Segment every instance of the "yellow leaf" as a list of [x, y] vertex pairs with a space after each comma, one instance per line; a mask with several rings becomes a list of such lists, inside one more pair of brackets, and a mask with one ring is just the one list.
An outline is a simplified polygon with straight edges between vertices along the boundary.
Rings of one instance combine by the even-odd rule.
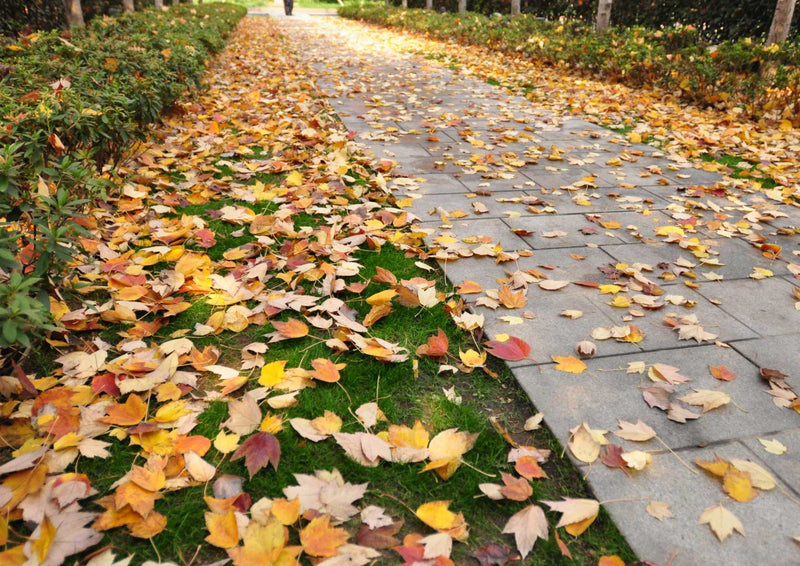
[[234, 547], [239, 543], [239, 534], [236, 519], [232, 508], [230, 508], [226, 514], [222, 514], [207, 512], [205, 514], [205, 522], [210, 534], [204, 539], [211, 545], [226, 549]]
[[224, 430], [220, 430], [213, 443], [214, 447], [222, 454], [227, 454], [234, 451], [239, 446], [240, 435], [232, 433], [227, 435]]
[[289, 173], [285, 179], [286, 185], [292, 187], [297, 187], [301, 185], [303, 181], [302, 175], [296, 170]]
[[447, 533], [457, 540], [465, 541], [468, 538], [467, 527], [466, 523], [461, 513], [454, 513], [449, 510], [450, 501], [436, 501], [427, 503], [418, 507], [415, 513], [420, 520], [432, 528], [438, 531]]
[[300, 510], [300, 499], [297, 498], [290, 500], [283, 498], [273, 500], [270, 512], [280, 523], [287, 526], [293, 524], [298, 521]]
[[40, 531], [39, 538], [32, 542], [32, 546], [40, 563], [44, 562], [48, 554], [56, 535], [57, 529], [46, 515], [40, 526]]
[[459, 357], [464, 365], [470, 368], [481, 367], [485, 364], [487, 356], [486, 352], [479, 353], [472, 349], [470, 349], [466, 352], [459, 351]]
[[348, 533], [344, 529], [332, 527], [330, 524], [331, 515], [322, 515], [311, 520], [300, 532], [300, 541], [305, 552], [311, 556], [320, 557], [330, 557], [336, 555], [338, 547], [344, 544], [349, 537]]
[[285, 378], [285, 366], [288, 360], [280, 360], [266, 364], [262, 367], [258, 383], [265, 387], [273, 387], [280, 383]]
[[777, 455], [783, 455], [787, 450], [786, 446], [784, 445], [777, 439], [767, 440], [759, 438], [759, 441], [767, 452]]
[[667, 236], [671, 234], [684, 235], [684, 230], [677, 226], [669, 225], [660, 227], [655, 231], [657, 235], [662, 236]]
[[733, 467], [729, 467], [724, 476], [723, 483], [723, 489], [729, 496], [738, 501], [745, 502], [753, 498], [757, 493], [753, 488], [749, 472], [741, 471]]
[[561, 371], [576, 374], [582, 373], [587, 367], [584, 362], [574, 356], [558, 356], [552, 355], [551, 358], [557, 364], [554, 369]]
[[627, 308], [631, 306], [631, 302], [630, 298], [620, 295], [616, 295], [613, 300], [607, 303], [609, 305], [616, 308]]

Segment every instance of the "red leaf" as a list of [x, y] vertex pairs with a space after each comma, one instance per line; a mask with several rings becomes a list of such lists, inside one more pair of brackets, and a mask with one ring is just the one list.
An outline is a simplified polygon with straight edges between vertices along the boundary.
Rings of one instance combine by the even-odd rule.
[[251, 436], [243, 442], [241, 446], [235, 451], [231, 459], [234, 461], [244, 457], [246, 466], [248, 470], [250, 478], [259, 470], [271, 463], [276, 471], [280, 460], [281, 451], [279, 442], [274, 435], [264, 432], [260, 432]]
[[624, 470], [627, 465], [625, 461], [621, 457], [623, 450], [621, 446], [612, 443], [605, 446], [604, 448], [604, 452], [601, 456], [601, 461], [607, 466], [611, 468], [620, 468]]
[[488, 341], [485, 345], [490, 354], [498, 358], [508, 361], [519, 361], [527, 358], [531, 349], [527, 343], [516, 337], [510, 337], [504, 342], [494, 341]]
[[445, 333], [439, 328], [438, 330], [438, 334], [429, 338], [426, 344], [419, 346], [416, 351], [418, 355], [432, 357], [440, 357], [445, 356], [449, 347], [449, 342]]
[[511, 551], [508, 547], [495, 544], [482, 547], [471, 554], [478, 561], [480, 566], [504, 566], [518, 559]]

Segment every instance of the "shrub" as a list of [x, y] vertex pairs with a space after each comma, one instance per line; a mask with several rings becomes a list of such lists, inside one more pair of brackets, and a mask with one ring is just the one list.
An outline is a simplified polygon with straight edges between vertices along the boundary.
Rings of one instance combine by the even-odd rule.
[[56, 286], [77, 252], [74, 241], [84, 233], [80, 218], [88, 206], [104, 197], [110, 181], [99, 174], [105, 165], [118, 160], [132, 142], [146, 138], [149, 124], [186, 89], [198, 87], [208, 56], [224, 46], [224, 38], [246, 10], [226, 4], [212, 4], [195, 7], [177, 7], [161, 13], [153, 10], [94, 20], [85, 29], [68, 32], [37, 32], [8, 45], [0, 58], [0, 196], [0, 305], [0, 349], [31, 345], [31, 337], [50, 329], [48, 292]]
[[655, 86], [675, 92], [688, 101], [701, 104], [721, 104], [742, 106], [752, 117], [770, 116], [800, 123], [800, 43], [792, 42], [766, 48], [762, 42], [745, 39], [724, 42], [714, 46], [707, 43], [696, 28], [687, 26], [652, 30], [641, 27], [614, 28], [599, 35], [587, 24], [580, 20], [546, 21], [526, 13], [513, 18], [474, 14], [443, 14], [428, 10], [406, 10], [385, 7], [381, 4], [351, 5], [339, 9], [342, 16], [423, 33], [435, 38], [485, 46], [517, 54], [522, 53], [531, 59], [552, 65], [565, 65], [576, 71], [636, 86]]

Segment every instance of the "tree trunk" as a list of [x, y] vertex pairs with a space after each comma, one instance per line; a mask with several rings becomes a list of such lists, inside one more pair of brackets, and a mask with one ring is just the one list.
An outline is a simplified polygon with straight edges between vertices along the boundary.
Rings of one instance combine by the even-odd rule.
[[786, 40], [789, 33], [795, 7], [796, 0], [778, 0], [776, 6], [772, 22], [766, 44], [768, 46], [776, 43], [780, 43]]
[[520, 10], [521, 0], [511, 0], [511, 14], [512, 16], [516, 15], [520, 15], [521, 8]]
[[81, 4], [80, 0], [63, 0], [65, 9], [66, 20], [69, 27], [84, 26], [84, 21]]
[[467, 0], [458, 0], [458, 12], [461, 13], [465, 13], [467, 8]]
[[123, 10], [126, 12], [134, 12], [134, 0], [122, 0]]
[[401, 5], [403, 9], [407, 9], [408, 8], [408, 4], [407, 0], [402, 0], [402, 1]]
[[178, 1], [180, 0], [172, 0], [173, 7], [174, 6], [178, 6], [180, 2]]
[[163, 0], [154, 0], [154, 7], [157, 9], [162, 9], [163, 7]]
[[432, 10], [433, 8], [433, 0], [426, 0], [426, 4], [425, 8], [428, 10]]
[[609, 27], [612, 5], [612, 0], [599, 0], [595, 29], [597, 32], [601, 32], [605, 30]]

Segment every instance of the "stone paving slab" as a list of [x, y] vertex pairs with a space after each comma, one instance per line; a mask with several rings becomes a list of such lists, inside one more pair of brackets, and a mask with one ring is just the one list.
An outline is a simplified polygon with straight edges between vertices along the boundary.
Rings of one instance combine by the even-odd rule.
[[720, 300], [722, 309], [738, 319], [745, 322], [748, 326], [763, 336], [770, 336], [790, 334], [797, 336], [800, 345], [800, 311], [795, 310], [791, 284], [780, 278], [770, 278], [760, 281], [750, 280], [720, 281], [711, 286], [703, 286], [699, 292], [707, 298]]
[[782, 454], [774, 454], [767, 451], [757, 437], [746, 438], [741, 441], [784, 482], [790, 487], [795, 496], [800, 495], [800, 428], [790, 430], [780, 431], [773, 434], [766, 434], [760, 437], [767, 441], [777, 440], [785, 446], [786, 452]]
[[[579, 376], [559, 371], [552, 366], [528, 366], [515, 368], [514, 373], [538, 410], [544, 414], [548, 425], [564, 446], [569, 438], [569, 430], [585, 422], [593, 428], [616, 431], [618, 419], [635, 423], [641, 419], [655, 429], [661, 439], [674, 449], [685, 448], [773, 432], [797, 426], [797, 413], [777, 407], [765, 392], [767, 387], [758, 376], [758, 368], [734, 350], [721, 350], [715, 346], [699, 346], [688, 349], [674, 349], [587, 360], [587, 371]], [[642, 360], [648, 365], [663, 363], [680, 369], [680, 374], [691, 379], [688, 383], [676, 386], [672, 402], [696, 389], [721, 391], [731, 395], [732, 402], [683, 424], [670, 421], [664, 411], [647, 406], [641, 390], [652, 385], [646, 374], [626, 373], [627, 364]], [[730, 382], [721, 382], [712, 377], [708, 369], [709, 365], [723, 364], [738, 375]], [[660, 450], [664, 447], [654, 440], [647, 443], [633, 443], [615, 439], [627, 449], [643, 449]], [[698, 406], [690, 409], [700, 413]]]
[[[344, 68], [355, 89], [339, 91], [321, 75], [320, 86], [331, 93], [348, 93], [333, 100], [346, 125], [377, 158], [397, 160], [399, 172], [427, 179], [416, 188], [396, 187], [397, 197], [422, 196], [410, 205], [433, 248], [441, 237], [454, 238], [473, 250], [484, 243], [499, 244], [505, 252], [523, 251], [518, 260], [497, 264], [492, 257], [439, 262], [453, 286], [468, 279], [495, 290], [517, 270], [536, 270], [554, 280], [612, 282], [598, 268], [617, 263], [650, 263], [655, 271], [643, 273], [662, 287], [665, 294], [683, 295], [693, 307], [670, 305], [640, 314], [605, 304], [613, 298], [594, 289], [570, 285], [554, 293], [530, 284], [523, 309], [474, 307], [486, 317], [485, 334], [506, 333], [528, 341], [539, 367], [526, 360], [509, 366], [557, 438], [565, 446], [572, 428], [585, 421], [595, 428], [616, 429], [618, 419], [646, 421], [687, 463], [696, 457], [747, 457], [770, 469], [783, 483], [782, 488], [797, 499], [800, 491], [800, 419], [795, 411], [774, 405], [758, 367], [776, 368], [792, 375], [786, 381], [800, 392], [800, 311], [795, 310], [792, 290], [800, 285], [783, 260], [798, 262], [800, 238], [785, 231], [800, 224], [800, 210], [780, 205], [761, 193], [734, 188], [725, 193], [712, 188], [724, 178], [700, 164], [687, 168], [684, 158], [666, 159], [658, 148], [629, 142], [624, 136], [576, 117], [563, 118], [520, 97], [411, 54], [375, 47], [379, 54], [356, 50], [347, 37], [327, 27], [324, 35], [310, 34], [316, 69]], [[675, 566], [709, 564], [800, 564], [800, 552], [790, 536], [800, 534], [800, 506], [778, 490], [763, 492], [747, 504], [729, 500], [714, 478], [690, 472], [656, 440], [642, 445], [615, 439], [627, 448], [653, 451], [653, 464], [630, 477], [597, 463], [584, 467], [590, 486], [641, 559]], [[669, 420], [664, 412], [646, 405], [641, 390], [653, 384], [646, 374], [627, 374], [624, 368], [632, 361], [673, 365], [693, 381], [677, 386], [672, 401], [695, 388], [727, 392], [733, 401], [683, 425]], [[695, 218], [741, 220], [745, 207], [757, 212], [744, 232], [729, 240], [703, 224], [687, 235], [712, 244], [724, 266], [696, 265], [698, 289], [690, 289], [682, 276], [671, 282], [657, 278], [680, 257], [698, 262], [689, 250], [660, 241], [656, 228]], [[556, 370], [550, 355], [566, 355], [597, 326], [634, 323], [647, 333], [642, 343], [597, 342], [598, 354], [580, 376]], [[698, 519], [703, 509], [720, 502], [736, 514], [745, 526], [746, 538], [736, 534], [721, 544]], [[661, 319], [668, 315], [696, 315], [704, 330], [718, 334], [721, 345], [683, 341]], [[639, 498], [669, 501], [678, 519], [659, 522], [644, 512], [647, 501], [630, 501]], [[781, 261], [770, 261], [744, 238], [749, 232], [783, 246]], [[757, 438], [780, 439], [789, 449], [780, 457], [765, 452]], [[723, 364], [738, 375], [730, 383], [713, 379], [707, 366]], [[436, 208], [469, 212], [467, 218], [446, 220], [426, 213]], [[776, 277], [759, 281], [748, 279], [754, 266], [772, 270]], [[477, 200], [487, 205], [488, 215], [476, 216], [470, 205]], [[582, 310], [583, 316], [573, 321], [559, 315], [565, 309]], [[470, 175], [470, 163], [486, 162], [486, 169]], [[702, 273], [722, 274], [723, 281], [708, 281]], [[608, 221], [619, 222], [619, 229], [600, 225]], [[496, 200], [526, 196], [517, 203]], [[480, 294], [463, 297], [472, 305]], [[560, 160], [547, 159], [557, 148]], [[484, 192], [468, 199], [468, 192]]]
[[[655, 455], [645, 473], [635, 473], [630, 479], [620, 470], [607, 469], [600, 463], [589, 472], [589, 480], [600, 500], [625, 499], [604, 505], [640, 559], [656, 563], [689, 566], [728, 565], [755, 565], [786, 566], [799, 564], [800, 550], [790, 536], [797, 532], [800, 524], [800, 507], [778, 489], [760, 492], [751, 502], [739, 503], [728, 498], [722, 490], [719, 481], [705, 474], [697, 475], [691, 473], [672, 454]], [[720, 544], [707, 525], [697, 524], [705, 508], [721, 503], [739, 518], [744, 528], [745, 536], [734, 533]], [[748, 459], [764, 467], [766, 462], [757, 458], [740, 442], [730, 442], [707, 448], [681, 451], [680, 456], [689, 463], [697, 459], [714, 460], [714, 453], [723, 458]], [[645, 508], [649, 500], [668, 502], [675, 517], [659, 521], [647, 514]], [[629, 501], [638, 498], [642, 501]]]

